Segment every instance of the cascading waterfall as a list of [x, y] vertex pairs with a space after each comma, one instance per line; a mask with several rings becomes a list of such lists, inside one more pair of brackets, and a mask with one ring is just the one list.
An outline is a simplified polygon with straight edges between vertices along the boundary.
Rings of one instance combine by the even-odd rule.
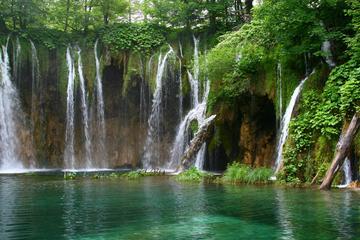
[[18, 93], [11, 80], [10, 71], [9, 58], [6, 46], [2, 46], [0, 53], [0, 70], [1, 74], [0, 85], [0, 142], [1, 140], [0, 149], [0, 171], [10, 171], [12, 172], [21, 171], [24, 167], [19, 157], [19, 150], [20, 142], [18, 138], [17, 130], [17, 124], [18, 118], [23, 116], [18, 95]]
[[199, 39], [195, 38], [195, 36], [193, 36], [194, 46], [194, 60], [193, 73], [192, 75], [190, 71], [188, 71], [189, 81], [191, 86], [191, 90], [192, 106], [194, 109], [199, 103], [199, 52], [198, 48], [199, 44]]
[[21, 45], [18, 37], [16, 40], [16, 48], [14, 48], [13, 57], [13, 79], [16, 81], [18, 88], [20, 83], [20, 78], [19, 74], [21, 65]]
[[351, 164], [349, 158], [347, 157], [344, 162], [342, 168], [343, 173], [344, 175], [344, 179], [343, 184], [338, 186], [340, 188], [346, 188], [352, 181], [352, 175]]
[[97, 148], [98, 154], [101, 154], [101, 157], [97, 160], [100, 161], [99, 164], [102, 168], [108, 167], [106, 162], [107, 156], [107, 151], [105, 142], [106, 140], [106, 131], [105, 118], [104, 103], [103, 94], [102, 81], [102, 77], [100, 69], [100, 61], [98, 55], [97, 49], [98, 45], [98, 40], [97, 40], [94, 47], [94, 51], [96, 67], [96, 98], [97, 102], [96, 109], [96, 120], [97, 130], [98, 130], [96, 139], [97, 141]]
[[155, 91], [153, 95], [153, 100], [151, 113], [148, 121], [149, 127], [147, 137], [145, 144], [145, 152], [144, 156], [142, 160], [143, 168], [148, 169], [153, 168], [156, 166], [152, 163], [159, 158], [159, 154], [160, 134], [160, 125], [162, 97], [162, 88], [163, 86], [162, 81], [163, 77], [166, 67], [167, 61], [170, 54], [174, 52], [170, 45], [170, 50], [162, 58], [162, 54], [159, 55], [158, 65], [156, 79], [156, 87]]
[[68, 70], [68, 74], [67, 95], [67, 99], [66, 122], [66, 126], [65, 143], [64, 160], [64, 164], [66, 169], [75, 169], [75, 164], [74, 141], [74, 113], [75, 115], [74, 108], [74, 94], [75, 76], [75, 72], [74, 61], [72, 56], [70, 47], [67, 47], [66, 58]]
[[325, 40], [322, 44], [321, 50], [325, 53], [325, 60], [327, 64], [328, 64], [330, 68], [334, 68], [336, 65], [336, 63], [334, 62], [331, 50], [331, 44], [329, 40]]
[[283, 113], [282, 104], [283, 101], [282, 96], [282, 66], [280, 62], [278, 62], [277, 67], [277, 88], [278, 94], [277, 92], [279, 107], [279, 115], [278, 115], [280, 120], [280, 124], [279, 125], [281, 129], [281, 121]]
[[183, 114], [183, 90], [182, 73], [182, 62], [180, 58], [179, 60], [179, 97], [178, 95], [179, 101], [179, 115], [181, 120], [182, 120]]
[[[199, 74], [199, 52], [198, 48], [199, 40], [194, 37], [194, 73], [192, 74], [188, 71], [189, 80], [191, 85], [191, 95], [193, 107], [184, 118], [180, 124], [172, 147], [171, 154], [171, 158], [167, 168], [172, 169], [177, 167], [180, 163], [181, 158], [188, 144], [190, 139], [188, 139], [190, 127], [191, 122], [195, 120], [198, 122], [198, 126], [202, 125], [206, 119], [206, 113], [207, 99], [209, 91], [209, 80], [205, 84], [203, 98], [201, 103], [198, 102], [199, 90], [198, 86], [199, 80], [198, 78]], [[206, 144], [204, 143], [196, 157], [196, 161], [195, 165], [198, 169], [202, 169], [204, 162], [205, 157]]]
[[282, 165], [282, 157], [283, 147], [286, 141], [288, 135], [289, 127], [293, 111], [298, 100], [303, 87], [309, 76], [306, 77], [306, 78], [301, 81], [294, 91], [291, 97], [291, 99], [283, 117], [282, 118], [281, 124], [280, 135], [277, 146], [277, 155], [276, 157], [274, 169], [275, 169], [275, 173], [278, 173]]
[[83, 68], [81, 54], [81, 49], [79, 48], [77, 52], [78, 56], [78, 70], [81, 94], [81, 107], [83, 124], [83, 128], [85, 139], [85, 168], [89, 169], [93, 167], [91, 145], [92, 147], [91, 141], [90, 130], [89, 126], [88, 107], [87, 95], [86, 90], [85, 81], [83, 73]]

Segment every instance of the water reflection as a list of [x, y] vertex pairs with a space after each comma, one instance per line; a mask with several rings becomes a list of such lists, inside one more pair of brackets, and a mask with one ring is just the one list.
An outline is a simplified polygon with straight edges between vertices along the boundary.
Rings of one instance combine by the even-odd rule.
[[277, 202], [278, 216], [278, 221], [281, 228], [281, 239], [287, 240], [291, 240], [295, 239], [294, 237], [293, 228], [293, 224], [291, 220], [290, 210], [287, 205], [287, 203], [285, 197], [284, 189], [276, 189], [275, 192]]

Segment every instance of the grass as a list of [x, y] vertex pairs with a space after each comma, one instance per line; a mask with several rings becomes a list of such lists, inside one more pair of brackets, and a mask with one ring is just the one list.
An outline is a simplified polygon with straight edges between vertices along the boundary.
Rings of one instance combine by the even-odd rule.
[[191, 168], [181, 173], [174, 178], [178, 181], [187, 182], [200, 182], [203, 180], [212, 178], [213, 176], [212, 174], [206, 173], [200, 171], [195, 167], [191, 167]]
[[246, 165], [245, 165], [238, 163], [234, 163], [230, 165], [229, 165], [222, 178], [224, 182], [237, 183], [257, 184], [260, 183], [270, 183], [270, 178], [273, 174], [273, 173], [272, 169], [262, 167], [260, 168], [252, 168]]

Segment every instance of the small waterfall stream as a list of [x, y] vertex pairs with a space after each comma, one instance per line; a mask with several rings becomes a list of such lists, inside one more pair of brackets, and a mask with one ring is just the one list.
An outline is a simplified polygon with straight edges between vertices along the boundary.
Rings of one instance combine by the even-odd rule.
[[306, 78], [302, 80], [298, 86], [295, 89], [292, 95], [289, 103], [287, 107], [284, 115], [282, 118], [281, 124], [280, 135], [277, 146], [276, 158], [274, 167], [275, 171], [275, 173], [279, 173], [278, 172], [282, 166], [283, 150], [283, 148], [288, 136], [289, 127], [293, 111], [298, 100], [303, 87], [309, 76], [306, 77]]
[[322, 44], [321, 50], [325, 53], [325, 60], [327, 64], [328, 64], [330, 68], [334, 68], [336, 65], [336, 64], [333, 59], [333, 56], [331, 50], [331, 44], [329, 40], [325, 40]]
[[278, 105], [279, 111], [279, 116], [278, 114], [280, 121], [279, 127], [281, 128], [281, 121], [283, 114], [283, 109], [282, 103], [283, 105], [282, 92], [282, 67], [281, 62], [278, 62], [277, 67], [277, 87], [278, 101], [279, 107]]
[[344, 179], [342, 184], [337, 187], [341, 188], [346, 188], [352, 181], [352, 176], [351, 163], [349, 158], [347, 157], [344, 162], [342, 168], [343, 173], [344, 175]]
[[96, 68], [96, 119], [97, 132], [96, 141], [97, 147], [96, 145], [97, 153], [97, 160], [100, 167], [104, 168], [108, 167], [107, 161], [107, 152], [106, 145], [105, 140], [106, 142], [106, 130], [105, 119], [104, 100], [103, 96], [102, 77], [100, 69], [100, 60], [98, 56], [98, 40], [97, 40], [94, 47], [94, 51]]
[[92, 147], [90, 131], [88, 114], [89, 112], [87, 95], [84, 76], [83, 72], [83, 68], [81, 54], [81, 49], [79, 48], [77, 52], [78, 56], [78, 71], [80, 83], [81, 95], [81, 107], [83, 124], [83, 128], [85, 139], [85, 168], [88, 169], [93, 168], [92, 155]]
[[156, 87], [155, 91], [153, 95], [153, 100], [151, 113], [148, 121], [149, 127], [147, 137], [145, 144], [145, 152], [144, 156], [142, 160], [143, 168], [150, 169], [159, 166], [155, 166], [154, 162], [157, 163], [159, 157], [160, 131], [160, 125], [162, 97], [162, 92], [163, 84], [162, 82], [164, 73], [166, 69], [166, 66], [169, 55], [173, 53], [173, 50], [170, 46], [170, 50], [162, 58], [162, 54], [159, 55], [158, 65], [156, 79]]
[[7, 45], [2, 47], [0, 53], [0, 72], [1, 76], [0, 81], [0, 142], [1, 140], [0, 149], [0, 171], [13, 171], [11, 172], [21, 171], [24, 167], [20, 159], [19, 154], [19, 149], [20, 143], [17, 131], [19, 122], [19, 118], [23, 118], [23, 115], [20, 104], [18, 93], [11, 80], [9, 60]]
[[34, 136], [35, 126], [37, 121], [37, 117], [39, 114], [39, 108], [38, 110], [39, 102], [39, 97], [40, 91], [39, 93], [40, 85], [40, 76], [39, 61], [37, 51], [35, 44], [31, 41], [30, 40], [31, 49], [31, 53], [32, 61], [31, 59], [32, 75], [32, 82], [31, 86], [32, 90], [31, 95], [31, 129], [33, 141], [34, 141]]
[[75, 169], [75, 164], [74, 141], [74, 114], [75, 116], [74, 107], [74, 94], [75, 76], [75, 72], [74, 61], [72, 56], [70, 47], [68, 47], [66, 53], [66, 58], [68, 70], [67, 96], [67, 100], [66, 121], [65, 146], [64, 157], [64, 167], [67, 169]]

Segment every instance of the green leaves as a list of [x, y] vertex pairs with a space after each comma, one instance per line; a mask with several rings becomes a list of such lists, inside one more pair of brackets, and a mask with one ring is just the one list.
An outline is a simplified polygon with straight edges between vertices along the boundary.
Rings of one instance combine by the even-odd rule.
[[145, 54], [149, 54], [153, 49], [158, 47], [165, 43], [165, 38], [163, 33], [159, 27], [147, 24], [118, 24], [103, 28], [100, 32], [100, 35], [103, 42], [109, 47], [112, 52], [116, 53], [122, 51], [132, 51], [141, 53]]

